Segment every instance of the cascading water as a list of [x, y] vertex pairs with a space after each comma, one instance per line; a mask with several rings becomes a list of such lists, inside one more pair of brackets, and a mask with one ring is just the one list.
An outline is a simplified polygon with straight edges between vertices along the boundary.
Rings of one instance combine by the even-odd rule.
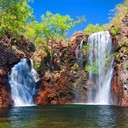
[[[88, 90], [88, 103], [103, 104], [110, 104], [111, 102], [111, 80], [113, 72], [113, 68], [112, 66], [113, 62], [113, 58], [111, 57], [112, 49], [112, 40], [110, 35], [108, 31], [104, 31], [96, 33], [95, 33], [89, 36], [88, 41], [88, 63], [90, 66], [91, 67], [89, 73], [89, 81], [93, 84], [91, 84], [89, 89]], [[95, 74], [94, 72], [95, 70]]]
[[77, 48], [76, 51], [76, 55], [77, 63], [80, 69], [84, 68], [83, 67], [83, 55], [84, 57], [82, 49], [83, 48], [83, 44], [84, 40], [82, 40], [80, 44]]
[[9, 83], [11, 87], [12, 98], [14, 102], [14, 106], [29, 106], [33, 104], [33, 96], [35, 92], [35, 87], [36, 83], [38, 80], [38, 75], [34, 68], [33, 67], [33, 61], [31, 59], [27, 59], [23, 58], [25, 59], [21, 59], [19, 63], [13, 67], [11, 73], [9, 77]]
[[[75, 54], [76, 54], [76, 58], [78, 67], [78, 71], [79, 73], [77, 74], [81, 75], [80, 71], [83, 67], [83, 56], [84, 58], [83, 51], [83, 44], [84, 40], [82, 40], [80, 44], [77, 48]], [[74, 89], [75, 98], [77, 99], [75, 99], [76, 101], [74, 102], [79, 103], [81, 102], [82, 93], [81, 95], [82, 80], [80, 80], [77, 84], [77, 85]]]

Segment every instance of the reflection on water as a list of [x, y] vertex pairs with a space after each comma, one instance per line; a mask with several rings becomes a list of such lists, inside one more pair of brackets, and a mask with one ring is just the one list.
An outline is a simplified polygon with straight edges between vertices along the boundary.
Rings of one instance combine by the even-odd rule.
[[33, 125], [30, 123], [36, 119], [36, 111], [33, 111], [33, 108], [29, 107], [14, 107], [16, 108], [11, 108], [9, 114], [8, 112], [8, 116], [10, 119], [11, 128], [24, 128], [28, 127], [29, 128], [30, 125], [30, 128], [31, 128], [32, 125], [33, 128], [37, 128], [35, 127], [38, 125], [34, 124]]
[[115, 117], [113, 111], [112, 106], [97, 106], [96, 110], [93, 111], [93, 118], [91, 113], [91, 117], [89, 117], [94, 119], [92, 120], [94, 120], [96, 125], [102, 127], [106, 128], [110, 128], [111, 125], [111, 127], [114, 126], [115, 122]]
[[0, 111], [0, 128], [128, 128], [127, 121], [128, 123], [128, 108], [124, 108], [113, 106], [105, 106], [77, 105], [52, 105], [50, 106], [42, 106], [22, 107], [16, 107], [9, 109]]

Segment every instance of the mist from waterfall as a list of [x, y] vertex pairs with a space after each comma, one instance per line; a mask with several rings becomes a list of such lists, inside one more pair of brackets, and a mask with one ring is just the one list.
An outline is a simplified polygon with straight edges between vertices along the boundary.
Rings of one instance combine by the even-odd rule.
[[[110, 35], [108, 31], [101, 31], [103, 32], [98, 32], [93, 34], [89, 36], [88, 41], [88, 63], [91, 67], [90, 71], [89, 72], [89, 76], [90, 86], [88, 90], [88, 103], [97, 104], [111, 104], [111, 80], [113, 72], [113, 66], [112, 68], [113, 62], [113, 57], [111, 56], [112, 52], [112, 40]], [[93, 68], [95, 68], [98, 70], [94, 73]]]
[[23, 58], [25, 59], [21, 59], [19, 63], [14, 66], [11, 71], [11, 73], [9, 77], [9, 83], [11, 87], [11, 90], [12, 98], [14, 102], [14, 106], [28, 106], [33, 105], [33, 96], [35, 93], [35, 89], [36, 83], [38, 80], [38, 75], [36, 71], [33, 67], [33, 61], [31, 59], [27, 59]]

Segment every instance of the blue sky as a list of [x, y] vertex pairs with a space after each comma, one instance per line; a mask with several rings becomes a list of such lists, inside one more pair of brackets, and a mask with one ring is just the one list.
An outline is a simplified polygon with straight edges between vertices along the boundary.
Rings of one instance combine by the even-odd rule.
[[91, 23], [93, 24], [97, 24], [97, 23], [101, 25], [105, 23], [108, 23], [109, 21], [108, 16], [109, 18], [112, 14], [112, 12], [110, 16], [109, 13], [111, 12], [109, 11], [114, 9], [116, 5], [123, 2], [123, 0], [34, 0], [34, 2], [30, 3], [30, 6], [33, 8], [35, 17], [40, 23], [41, 19], [41, 15], [46, 13], [46, 11], [51, 11], [53, 13], [60, 13], [62, 15], [66, 15], [66, 14], [70, 15], [73, 19], [76, 19], [76, 16], [85, 16], [86, 18], [86, 23], [85, 21], [82, 25], [78, 25], [70, 31], [68, 36], [71, 36], [75, 31], [84, 30], [84, 29], [87, 25], [87, 24]]

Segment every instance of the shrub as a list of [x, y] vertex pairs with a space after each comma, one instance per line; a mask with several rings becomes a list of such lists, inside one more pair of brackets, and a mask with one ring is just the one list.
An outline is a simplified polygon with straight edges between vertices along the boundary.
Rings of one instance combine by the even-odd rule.
[[126, 64], [126, 70], [128, 70], [128, 64]]
[[96, 32], [103, 31], [107, 30], [109, 28], [109, 24], [105, 24], [100, 26], [99, 24], [93, 25], [94, 24], [89, 24], [85, 29], [85, 31], [84, 29], [85, 34], [89, 35]]
[[89, 73], [90, 72], [92, 72], [94, 74], [98, 74], [99, 72], [98, 73], [99, 68], [97, 64], [95, 63], [97, 62], [91, 62], [93, 63], [88, 63], [85, 67], [85, 71]]

